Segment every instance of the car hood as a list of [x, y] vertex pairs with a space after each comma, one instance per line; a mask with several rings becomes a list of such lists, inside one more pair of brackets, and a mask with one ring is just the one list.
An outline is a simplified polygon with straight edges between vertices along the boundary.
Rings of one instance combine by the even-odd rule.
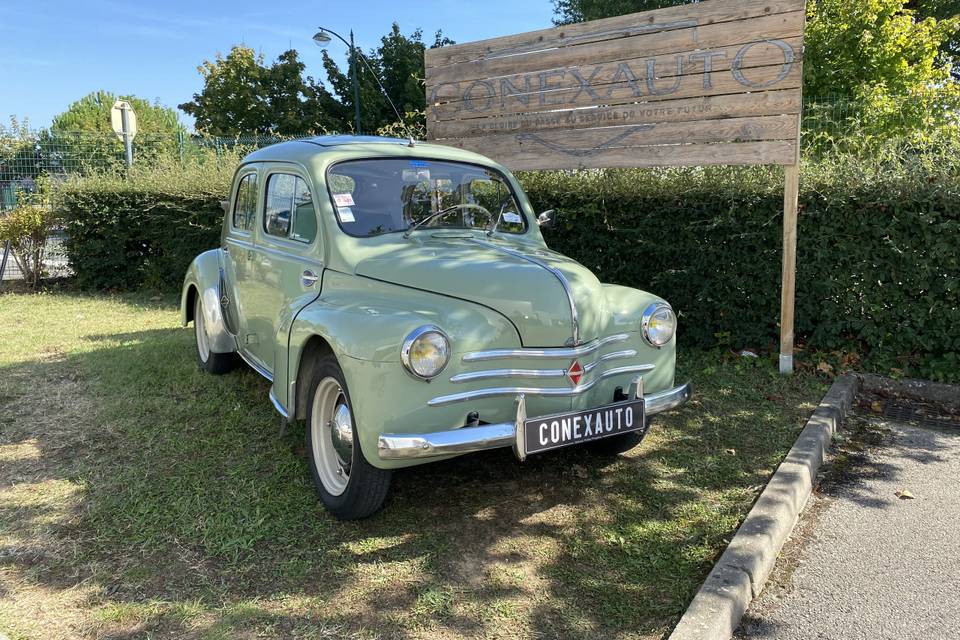
[[577, 321], [579, 344], [601, 336], [607, 312], [607, 301], [601, 283], [586, 267], [563, 255], [538, 246], [489, 238], [429, 236], [425, 238], [412, 238], [409, 243], [362, 260], [356, 264], [355, 273], [359, 275], [474, 302], [495, 310], [509, 319], [517, 329], [524, 347], [546, 347], [569, 346], [574, 342], [574, 313]]

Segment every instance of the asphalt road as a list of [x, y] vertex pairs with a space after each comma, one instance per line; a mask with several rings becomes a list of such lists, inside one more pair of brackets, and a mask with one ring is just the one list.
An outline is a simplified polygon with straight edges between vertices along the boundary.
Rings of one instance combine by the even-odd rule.
[[[807, 640], [960, 639], [960, 430], [935, 430], [885, 422], [892, 431], [887, 443], [870, 451], [865, 462], [849, 475], [812, 497], [766, 586], [749, 609], [735, 638], [745, 639]], [[900, 499], [895, 492], [910, 491], [914, 499]]]

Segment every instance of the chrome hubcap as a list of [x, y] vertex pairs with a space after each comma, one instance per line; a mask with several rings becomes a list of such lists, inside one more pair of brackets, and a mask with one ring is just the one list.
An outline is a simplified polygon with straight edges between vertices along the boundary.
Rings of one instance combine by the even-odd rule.
[[315, 468], [325, 490], [333, 495], [340, 495], [345, 491], [348, 484], [353, 455], [353, 428], [351, 411], [344, 391], [334, 378], [328, 377], [320, 381], [313, 399], [310, 418], [311, 438]]
[[205, 329], [205, 322], [202, 304], [198, 298], [195, 306], [194, 313], [194, 320], [196, 337], [198, 352], [202, 361], [206, 363], [209, 358], [210, 352], [208, 338]]
[[334, 417], [328, 424], [331, 434], [332, 445], [340, 466], [339, 471], [349, 472], [352, 460], [353, 436], [352, 421], [349, 408], [345, 402], [345, 398], [341, 396], [342, 402], [338, 403], [334, 412]]

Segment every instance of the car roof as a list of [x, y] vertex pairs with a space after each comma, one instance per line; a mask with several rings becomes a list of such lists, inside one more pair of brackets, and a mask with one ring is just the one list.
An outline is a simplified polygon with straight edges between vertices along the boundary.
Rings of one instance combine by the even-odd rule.
[[480, 154], [444, 145], [418, 141], [412, 142], [408, 139], [374, 136], [334, 135], [298, 139], [267, 146], [252, 152], [244, 158], [243, 163], [279, 161], [296, 162], [306, 166], [321, 156], [330, 161], [368, 157], [417, 157], [468, 162], [496, 166], [494, 162]]

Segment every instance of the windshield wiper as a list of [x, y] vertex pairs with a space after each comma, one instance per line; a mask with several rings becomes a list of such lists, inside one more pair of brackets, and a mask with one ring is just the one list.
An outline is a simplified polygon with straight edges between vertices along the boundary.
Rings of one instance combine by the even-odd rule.
[[450, 206], [432, 213], [421, 220], [411, 225], [403, 235], [405, 239], [410, 237], [413, 232], [419, 228], [436, 219], [453, 211], [463, 208], [476, 208], [484, 210], [489, 216], [490, 212], [480, 205], [471, 203], [463, 203]]
[[504, 200], [501, 206], [497, 217], [494, 221], [491, 227], [487, 232], [487, 237], [492, 237], [495, 232], [501, 221], [506, 208], [510, 201], [509, 198]]

